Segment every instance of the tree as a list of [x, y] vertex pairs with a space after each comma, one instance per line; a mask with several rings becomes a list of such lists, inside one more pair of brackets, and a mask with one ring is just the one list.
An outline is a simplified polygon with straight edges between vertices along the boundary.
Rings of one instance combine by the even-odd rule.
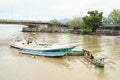
[[70, 28], [76, 27], [80, 27], [81, 26], [82, 18], [80, 17], [75, 17], [70, 21], [66, 23], [70, 26]]
[[120, 10], [119, 9], [114, 9], [109, 15], [108, 17], [111, 21], [112, 19], [113, 24], [120, 24]]
[[83, 32], [95, 32], [98, 27], [102, 24], [102, 20], [103, 16], [102, 14], [104, 13], [100, 12], [99, 14], [97, 10], [93, 10], [95, 11], [88, 11], [88, 16], [83, 17], [83, 18], [82, 26]]
[[54, 19], [55, 20], [51, 20], [50, 23], [50, 24], [55, 26], [60, 24], [60, 22], [58, 20]]

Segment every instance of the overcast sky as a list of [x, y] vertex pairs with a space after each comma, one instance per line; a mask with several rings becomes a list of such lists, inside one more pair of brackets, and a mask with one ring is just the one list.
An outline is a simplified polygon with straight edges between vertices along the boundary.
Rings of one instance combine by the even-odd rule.
[[99, 12], [103, 12], [106, 17], [113, 9], [120, 9], [120, 0], [0, 0], [0, 18], [5, 19], [16, 19], [33, 20], [42, 20], [42, 21], [46, 20], [50, 20], [56, 18], [54, 19], [68, 18], [72, 18], [74, 16], [85, 16], [87, 13], [87, 11], [94, 10], [98, 10]]

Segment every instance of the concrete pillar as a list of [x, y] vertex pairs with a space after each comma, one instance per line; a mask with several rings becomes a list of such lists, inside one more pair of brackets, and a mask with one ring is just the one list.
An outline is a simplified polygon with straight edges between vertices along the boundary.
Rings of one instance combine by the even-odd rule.
[[38, 25], [26, 25], [29, 27], [26, 27], [22, 28], [22, 31], [25, 32], [33, 32], [38, 31]]

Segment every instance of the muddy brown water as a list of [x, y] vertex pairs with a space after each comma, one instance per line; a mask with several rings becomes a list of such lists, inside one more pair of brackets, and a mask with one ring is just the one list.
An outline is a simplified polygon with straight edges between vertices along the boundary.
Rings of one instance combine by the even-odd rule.
[[52, 58], [39, 56], [27, 55], [23, 54], [19, 54], [18, 50], [10, 47], [8, 44], [10, 41], [13, 34], [6, 37], [3, 40], [1, 36], [0, 45], [0, 80], [120, 80], [120, 39], [112, 36], [113, 37], [109, 36], [82, 35], [78, 35], [66, 33], [25, 33], [19, 32], [19, 34], [14, 33], [16, 34], [13, 35], [28, 36], [33, 37], [35, 40], [40, 41], [44, 41], [47, 43], [54, 44], [54, 43], [58, 44], [77, 45], [76, 50], [86, 49], [91, 51], [94, 54], [100, 54], [100, 53], [108, 55], [111, 62], [107, 63], [106, 64], [104, 68], [97, 68], [93, 65], [91, 64], [87, 61], [81, 56], [66, 56], [59, 58]]

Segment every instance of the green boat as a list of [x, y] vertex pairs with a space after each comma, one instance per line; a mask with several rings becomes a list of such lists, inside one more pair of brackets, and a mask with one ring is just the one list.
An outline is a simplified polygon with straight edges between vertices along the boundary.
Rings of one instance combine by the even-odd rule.
[[84, 51], [80, 50], [82, 51], [72, 50], [68, 52], [67, 55], [68, 56], [83, 56], [84, 55]]
[[88, 58], [84, 56], [84, 58], [93, 64], [97, 67], [102, 68], [104, 68], [105, 64], [104, 66], [104, 63], [100, 63], [93, 59], [93, 60]]

